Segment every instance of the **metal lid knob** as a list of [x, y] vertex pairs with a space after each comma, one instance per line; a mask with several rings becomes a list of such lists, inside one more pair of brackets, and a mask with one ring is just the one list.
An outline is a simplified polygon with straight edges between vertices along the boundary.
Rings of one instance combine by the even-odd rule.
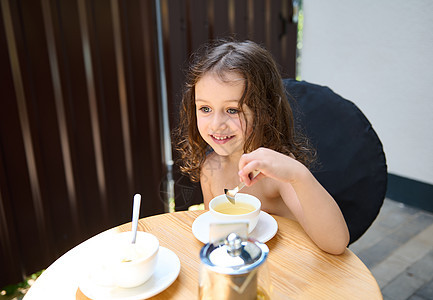
[[232, 256], [238, 256], [241, 254], [242, 250], [242, 238], [235, 233], [232, 233], [227, 236], [227, 237], [224, 241], [224, 242], [228, 249], [227, 248], [228, 253]]

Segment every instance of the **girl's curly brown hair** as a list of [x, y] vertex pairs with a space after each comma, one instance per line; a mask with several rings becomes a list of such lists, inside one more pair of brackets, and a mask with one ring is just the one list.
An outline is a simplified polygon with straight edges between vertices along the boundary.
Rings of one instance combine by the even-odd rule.
[[219, 76], [223, 81], [227, 72], [235, 72], [241, 75], [245, 80], [245, 89], [242, 97], [239, 102], [239, 110], [245, 104], [253, 111], [252, 132], [247, 138], [244, 145], [244, 152], [248, 153], [260, 147], [265, 147], [287, 155], [292, 154], [299, 161], [308, 167], [314, 161], [315, 153], [305, 136], [295, 129], [293, 114], [287, 98], [280, 73], [273, 58], [269, 52], [257, 44], [251, 41], [236, 42], [236, 41], [218, 40], [205, 45], [192, 55], [192, 62], [188, 71], [182, 100], [180, 106], [180, 115], [179, 126], [175, 132], [176, 148], [180, 153], [179, 165], [182, 172], [188, 175], [192, 181], [199, 181], [201, 167], [205, 160], [209, 147], [200, 135], [197, 125], [195, 99], [195, 86], [199, 79], [207, 72], [211, 72]]

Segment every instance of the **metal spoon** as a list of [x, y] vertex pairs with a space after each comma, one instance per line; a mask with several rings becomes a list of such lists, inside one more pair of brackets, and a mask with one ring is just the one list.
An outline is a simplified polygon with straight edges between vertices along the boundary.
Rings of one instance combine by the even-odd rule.
[[[233, 189], [229, 190], [230, 189], [224, 189], [224, 193], [225, 193], [227, 199], [233, 204], [235, 204], [235, 196], [241, 189], [245, 187], [245, 183], [243, 182], [241, 182], [238, 186]], [[254, 170], [249, 176], [251, 180], [255, 178], [260, 172], [259, 170]]]
[[133, 206], [132, 225], [132, 235], [133, 233], [132, 240], [132, 244], [135, 244], [136, 240], [137, 231], [140, 208], [141, 200], [141, 195], [139, 194], [135, 194], [134, 197]]

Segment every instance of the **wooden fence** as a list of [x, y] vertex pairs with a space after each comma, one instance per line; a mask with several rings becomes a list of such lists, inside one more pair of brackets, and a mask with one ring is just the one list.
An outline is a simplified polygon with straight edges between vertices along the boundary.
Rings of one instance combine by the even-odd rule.
[[[143, 0], [69, 0], [65, 1], [45, 0], [0, 0], [0, 247], [0, 286], [21, 281], [23, 277], [46, 267], [72, 247], [97, 233], [130, 220], [133, 194], [143, 194], [141, 217], [162, 213], [167, 209], [161, 188], [167, 176], [162, 154], [160, 89], [155, 2]], [[184, 79], [183, 69], [191, 52], [204, 42], [217, 37], [235, 36], [240, 39], [248, 38], [264, 44], [275, 56], [285, 77], [293, 77], [295, 71], [296, 25], [291, 22], [292, 6], [289, 0], [225, 0], [161, 0], [162, 31], [170, 124], [171, 129], [176, 125], [181, 85]], [[189, 199], [191, 193], [180, 193], [177, 188], [176, 209], [184, 209], [198, 200]], [[176, 175], [178, 185], [184, 179]]]

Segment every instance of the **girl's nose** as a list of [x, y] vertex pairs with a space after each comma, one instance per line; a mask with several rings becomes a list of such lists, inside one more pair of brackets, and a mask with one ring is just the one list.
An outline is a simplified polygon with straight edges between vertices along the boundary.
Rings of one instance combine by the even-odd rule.
[[217, 114], [214, 114], [211, 125], [213, 131], [222, 130], [226, 128], [227, 128], [227, 116], [224, 116], [226, 115], [219, 113], [215, 113]]

